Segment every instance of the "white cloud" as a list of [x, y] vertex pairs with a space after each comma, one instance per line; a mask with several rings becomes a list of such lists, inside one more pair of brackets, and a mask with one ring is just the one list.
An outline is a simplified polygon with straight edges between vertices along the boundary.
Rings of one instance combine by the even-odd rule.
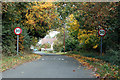
[[[49, 34], [44, 37], [45, 38], [51, 37], [52, 38], [59, 33], [61, 32], [55, 31], [51, 31]], [[41, 40], [40, 39], [38, 43], [41, 44]]]

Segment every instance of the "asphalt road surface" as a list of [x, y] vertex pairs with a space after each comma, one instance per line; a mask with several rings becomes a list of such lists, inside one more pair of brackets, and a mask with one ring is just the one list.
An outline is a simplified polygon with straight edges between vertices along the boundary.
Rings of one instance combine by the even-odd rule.
[[55, 56], [60, 54], [47, 53], [40, 51], [33, 51], [33, 53], [42, 55], [43, 56]]
[[48, 54], [50, 55], [45, 55], [43, 56], [38, 60], [31, 62], [25, 63], [19, 66], [14, 69], [11, 69], [6, 71], [2, 73], [2, 77], [5, 78], [95, 78], [91, 75], [92, 71], [93, 70], [84, 70], [85, 67], [81, 66], [81, 64], [76, 60], [72, 58], [66, 56], [58, 55], [54, 55], [50, 54], [52, 55]]

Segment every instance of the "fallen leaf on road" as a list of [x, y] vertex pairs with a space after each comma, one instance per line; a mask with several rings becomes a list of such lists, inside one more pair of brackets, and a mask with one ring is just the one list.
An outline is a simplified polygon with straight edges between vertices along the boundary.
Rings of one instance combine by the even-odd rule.
[[75, 70], [72, 71], [75, 72]]

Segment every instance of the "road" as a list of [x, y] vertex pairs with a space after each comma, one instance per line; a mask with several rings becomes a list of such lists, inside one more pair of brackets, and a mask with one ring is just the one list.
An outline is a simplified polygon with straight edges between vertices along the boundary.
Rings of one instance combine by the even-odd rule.
[[19, 66], [14, 69], [11, 69], [6, 71], [1, 74], [3, 74], [2, 77], [5, 78], [93, 78], [92, 74], [91, 76], [92, 70], [84, 70], [85, 67], [81, 66], [81, 64], [76, 60], [72, 58], [66, 56], [60, 55], [52, 55], [54, 54], [45, 55], [43, 53], [39, 53], [44, 55], [45, 56], [43, 56], [38, 60], [26, 63], [23, 64]]
[[42, 55], [43, 56], [56, 56], [60, 54], [47, 53], [39, 51], [33, 51], [33, 53]]

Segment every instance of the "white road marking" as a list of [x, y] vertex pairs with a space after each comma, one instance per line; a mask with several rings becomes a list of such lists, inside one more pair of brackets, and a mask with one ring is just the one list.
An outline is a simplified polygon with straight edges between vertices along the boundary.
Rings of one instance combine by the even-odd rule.
[[44, 60], [43, 58], [42, 60]]
[[25, 72], [20, 72], [23, 74]]

